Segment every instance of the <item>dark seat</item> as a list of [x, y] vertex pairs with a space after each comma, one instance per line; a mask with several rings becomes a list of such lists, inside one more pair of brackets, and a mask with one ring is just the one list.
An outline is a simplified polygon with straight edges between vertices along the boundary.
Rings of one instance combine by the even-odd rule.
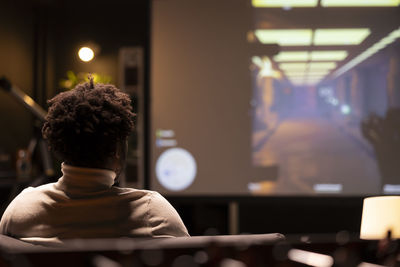
[[233, 247], [238, 246], [248, 246], [274, 244], [279, 241], [283, 241], [285, 238], [282, 234], [276, 233], [270, 234], [236, 235], [202, 236], [167, 238], [127, 238], [93, 239], [79, 239], [63, 240], [61, 244], [52, 245], [40, 244], [41, 243], [34, 244], [26, 242], [4, 235], [0, 235], [0, 250], [7, 253], [30, 253], [52, 251], [93, 251], [106, 250], [110, 251], [117, 250], [155, 249], [154, 248], [162, 249], [181, 248], [193, 248], [206, 247], [210, 245], [221, 246], [229, 246]]
[[[273, 263], [272, 249], [278, 242], [286, 240], [282, 234], [272, 233], [274, 234], [207, 236], [168, 238], [123, 238], [101, 239], [78, 239], [64, 240], [60, 243], [48, 245], [28, 243], [8, 236], [0, 235], [0, 266], [71, 266], [75, 267], [84, 266], [174, 266], [175, 261], [184, 260], [195, 261], [195, 256], [200, 255], [208, 262], [206, 266], [219, 266], [224, 259], [231, 257], [238, 259], [250, 266], [252, 261], [262, 259], [262, 263], [267, 266]], [[189, 265], [185, 264], [180, 266], [201, 266], [202, 264]]]

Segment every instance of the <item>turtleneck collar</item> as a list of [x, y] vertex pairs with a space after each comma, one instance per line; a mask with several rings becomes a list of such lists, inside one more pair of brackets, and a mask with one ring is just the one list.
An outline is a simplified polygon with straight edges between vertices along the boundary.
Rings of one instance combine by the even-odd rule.
[[78, 188], [90, 191], [103, 190], [110, 187], [114, 184], [114, 180], [117, 174], [113, 171], [105, 169], [89, 168], [78, 167], [69, 165], [62, 163], [61, 169], [63, 174], [63, 176], [59, 179], [58, 183], [63, 189], [74, 188]]

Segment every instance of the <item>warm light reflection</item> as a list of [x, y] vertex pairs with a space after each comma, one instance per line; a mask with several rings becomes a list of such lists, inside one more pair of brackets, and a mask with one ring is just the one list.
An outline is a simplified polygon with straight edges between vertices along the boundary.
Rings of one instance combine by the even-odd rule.
[[23, 96], [23, 98], [24, 102], [30, 106], [34, 106], [35, 102], [34, 101], [30, 96], [27, 95]]
[[372, 32], [367, 28], [360, 28], [358, 29], [316, 29], [314, 35], [314, 42], [313, 40], [314, 45], [357, 45], [364, 41], [364, 39]]
[[347, 56], [348, 54], [349, 53], [343, 50], [339, 50], [337, 51], [312, 51], [310, 55], [312, 61], [327, 61], [331, 60], [336, 61], [344, 60]]
[[334, 262], [333, 258], [331, 256], [303, 250], [295, 249], [290, 249], [288, 253], [288, 258], [293, 261], [305, 264], [311, 266], [325, 267], [332, 266]]
[[400, 5], [400, 0], [321, 0], [321, 6], [326, 7], [372, 7], [370, 6], [379, 7], [388, 7], [392, 6], [392, 7]]
[[81, 47], [78, 53], [79, 57], [82, 61], [87, 62], [91, 61], [94, 57], [94, 53], [92, 49], [88, 47]]
[[309, 58], [309, 53], [306, 51], [283, 51], [284, 52], [280, 52], [278, 55], [274, 56], [274, 60], [277, 62], [292, 61], [307, 61]]
[[387, 266], [375, 264], [365, 262], [361, 262], [358, 266], [357, 264], [357, 267], [385, 267]]
[[307, 45], [311, 45], [312, 33], [312, 29], [259, 29], [255, 30], [255, 34], [259, 41], [264, 44], [278, 44], [282, 46], [288, 46]]
[[278, 8], [303, 7], [316, 7], [318, 3], [318, 0], [252, 0], [252, 3], [253, 7], [267, 7]]

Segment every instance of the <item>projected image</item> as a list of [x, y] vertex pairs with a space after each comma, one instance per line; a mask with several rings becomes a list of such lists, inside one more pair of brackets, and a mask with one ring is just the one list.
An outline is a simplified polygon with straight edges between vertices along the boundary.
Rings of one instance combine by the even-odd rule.
[[[394, 7], [399, 5], [399, 1], [322, 1], [320, 8], [343, 7], [343, 13], [349, 12], [344, 7], [357, 6], [357, 12], [364, 14], [362, 27], [354, 27], [350, 24], [346, 27], [337, 27], [333, 22], [331, 27], [316, 28], [311, 24], [310, 28], [294, 29], [271, 28], [275, 21], [270, 21], [266, 29], [264, 17], [275, 18], [277, 8], [317, 7], [318, 1], [252, 1], [256, 16], [256, 28], [251, 40], [260, 44], [280, 44], [280, 52], [272, 56], [257, 55], [252, 57], [250, 66], [253, 85], [252, 108], [252, 157], [254, 166], [275, 167], [279, 170], [275, 179], [267, 179], [249, 183], [250, 192], [261, 194], [359, 193], [378, 194], [382, 193], [393, 194], [400, 194], [400, 169], [394, 161], [399, 155], [398, 140], [400, 131], [399, 94], [400, 90], [399, 75], [399, 54], [400, 22], [391, 23], [373, 20], [363, 13], [362, 7], [383, 5]], [[306, 26], [307, 22], [300, 22], [296, 16], [288, 15], [285, 19], [285, 24]], [[385, 11], [389, 9], [378, 9], [374, 12]], [[276, 24], [281, 23], [283, 19], [277, 20]]]
[[238, 196], [311, 196], [320, 195], [361, 196], [377, 194], [400, 194], [400, 107], [400, 0], [170, 0], [152, 2], [150, 82], [150, 188], [170, 196]]

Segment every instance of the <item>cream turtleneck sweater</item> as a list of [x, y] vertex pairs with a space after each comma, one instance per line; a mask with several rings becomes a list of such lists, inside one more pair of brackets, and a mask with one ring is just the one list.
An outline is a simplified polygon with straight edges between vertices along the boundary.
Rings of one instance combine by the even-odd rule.
[[116, 175], [113, 171], [102, 169], [96, 169], [76, 167], [63, 164], [62, 168], [63, 176], [55, 183], [46, 184], [35, 188], [30, 187], [22, 191], [9, 205], [3, 215], [0, 222], [0, 233], [31, 242], [56, 239], [85, 238], [134, 237], [167, 237], [188, 236], [188, 233], [179, 215], [166, 199], [156, 192], [129, 188], [123, 188], [112, 186]]

